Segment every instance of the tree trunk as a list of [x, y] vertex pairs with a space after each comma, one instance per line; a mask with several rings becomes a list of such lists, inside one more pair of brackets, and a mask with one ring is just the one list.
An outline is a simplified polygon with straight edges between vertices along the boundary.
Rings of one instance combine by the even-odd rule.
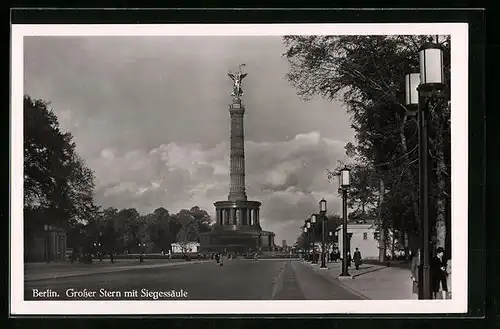
[[[410, 159], [408, 154], [408, 150], [407, 141], [404, 131], [404, 129], [408, 121], [408, 117], [409, 116], [405, 115], [401, 123], [400, 128], [400, 135], [401, 143], [403, 150], [405, 162], [410, 165]], [[419, 207], [418, 203], [415, 189], [410, 189], [410, 196], [412, 204], [412, 208], [415, 220], [415, 221], [420, 229]], [[408, 168], [406, 172], [410, 183], [415, 182], [415, 177], [413, 172], [411, 168]]]
[[444, 143], [441, 132], [436, 133], [436, 137], [437, 135], [436, 146], [437, 184], [436, 209], [437, 215], [435, 227], [436, 233], [436, 248], [441, 247], [445, 248], [446, 236], [446, 175], [446, 167], [443, 148], [444, 148]]
[[379, 210], [379, 232], [380, 230], [379, 239], [379, 261], [383, 263], [386, 259], [386, 232], [383, 217], [383, 213], [382, 209], [384, 201], [385, 189], [384, 181], [380, 177], [379, 182], [379, 202], [378, 206]]
[[394, 260], [395, 258], [395, 251], [396, 237], [396, 233], [393, 229], [392, 236], [391, 253], [391, 259]]

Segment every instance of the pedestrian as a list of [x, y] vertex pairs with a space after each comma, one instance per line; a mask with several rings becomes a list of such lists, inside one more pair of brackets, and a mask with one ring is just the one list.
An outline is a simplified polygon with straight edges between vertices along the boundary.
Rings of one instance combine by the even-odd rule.
[[355, 265], [356, 270], [359, 270], [359, 267], [361, 264], [362, 259], [361, 254], [358, 248], [356, 248], [354, 253], [353, 258]]
[[444, 257], [444, 248], [438, 247], [436, 250], [436, 256], [433, 257], [431, 264], [431, 274], [433, 286], [433, 293], [436, 300], [439, 294], [440, 288], [442, 293], [442, 299], [446, 299], [448, 290], [447, 283], [447, 263]]
[[452, 297], [452, 276], [451, 263], [451, 259], [448, 259], [447, 262], [447, 266], [446, 271], [448, 275], [447, 277], [448, 299], [451, 299]]
[[114, 256], [114, 254], [111, 250], [110, 255], [110, 261], [112, 264], [115, 263]]
[[414, 297], [415, 295], [418, 300], [419, 288], [419, 277], [420, 259], [421, 255], [420, 254], [420, 249], [416, 249], [418, 250], [412, 255], [411, 270], [411, 278], [413, 282], [412, 285], [412, 290]]
[[347, 252], [347, 267], [350, 267], [352, 262], [352, 260], [351, 253], [349, 252]]
[[140, 263], [144, 263], [144, 252], [141, 252], [139, 256], [139, 261]]

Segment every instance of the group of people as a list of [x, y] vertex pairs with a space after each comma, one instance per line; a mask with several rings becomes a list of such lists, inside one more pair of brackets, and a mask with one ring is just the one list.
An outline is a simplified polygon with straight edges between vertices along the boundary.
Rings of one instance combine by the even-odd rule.
[[[448, 282], [451, 281], [451, 260], [444, 258], [444, 248], [438, 246], [435, 256], [431, 260], [430, 269], [431, 283], [431, 287], [434, 299], [437, 299], [441, 293], [441, 299], [446, 299], [450, 297], [448, 293]], [[412, 258], [411, 271], [411, 278], [413, 281], [413, 293], [418, 296], [419, 291], [420, 275], [421, 257], [420, 250], [419, 248]]]
[[[352, 266], [353, 261], [356, 269], [357, 270], [359, 270], [359, 268], [362, 262], [362, 257], [359, 248], [356, 248], [353, 256], [352, 257], [350, 252], [347, 253], [347, 265], [348, 267]], [[334, 249], [329, 255], [330, 262], [336, 262], [340, 261], [341, 257], [340, 253], [338, 249]], [[318, 253], [315, 253], [311, 254], [306, 254], [304, 258], [308, 261], [312, 261], [316, 262], [319, 260], [320, 254]]]
[[354, 261], [355, 269], [358, 270], [362, 262], [362, 258], [361, 253], [358, 248], [355, 248], [355, 251], [353, 256], [352, 257], [350, 252], [347, 252], [347, 265], [349, 268], [352, 264]]

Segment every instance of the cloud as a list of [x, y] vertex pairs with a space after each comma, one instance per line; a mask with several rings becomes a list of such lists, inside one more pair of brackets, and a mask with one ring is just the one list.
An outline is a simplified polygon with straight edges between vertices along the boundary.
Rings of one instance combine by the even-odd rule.
[[[96, 201], [104, 207], [128, 208], [135, 207], [140, 213], [148, 213], [159, 207], [163, 207], [173, 212], [196, 205], [205, 209], [214, 216], [213, 202], [227, 199], [229, 182], [229, 169], [228, 142], [223, 142], [212, 148], [205, 148], [200, 144], [182, 144], [172, 143], [159, 146], [149, 151], [135, 150], [120, 154], [109, 148], [102, 149], [100, 157], [89, 164], [96, 172]], [[278, 237], [286, 239], [292, 243], [299, 227], [304, 219], [317, 210], [319, 200], [324, 197], [328, 200], [330, 213], [338, 211], [340, 204], [332, 186], [325, 178], [325, 169], [334, 167], [337, 161], [344, 157], [343, 142], [324, 138], [316, 131], [305, 134], [299, 134], [289, 141], [272, 143], [266, 142], [246, 142], [246, 186], [249, 199], [263, 202], [261, 215], [263, 228], [275, 231]]]
[[264, 227], [277, 233], [277, 242], [284, 238], [292, 242], [297, 233], [297, 227], [304, 218], [317, 209], [317, 202], [325, 196], [333, 213], [340, 202], [325, 178], [325, 168], [334, 167], [337, 160], [343, 157], [345, 142], [353, 139], [348, 116], [340, 103], [319, 98], [303, 103], [296, 95], [296, 90], [284, 79], [289, 63], [281, 56], [285, 50], [280, 36], [225, 37], [147, 37], [67, 37], [24, 37], [24, 92], [34, 97], [50, 101], [63, 129], [72, 133], [78, 153], [97, 174], [96, 201], [106, 207], [128, 208], [133, 207], [144, 213], [162, 206], [172, 211], [197, 205], [213, 213], [213, 202], [227, 199], [229, 180], [228, 168], [229, 162], [228, 148], [229, 122], [228, 104], [230, 100], [231, 82], [227, 75], [227, 69], [235, 69], [244, 61], [248, 75], [244, 82], [247, 193], [249, 198], [263, 202], [261, 217]]

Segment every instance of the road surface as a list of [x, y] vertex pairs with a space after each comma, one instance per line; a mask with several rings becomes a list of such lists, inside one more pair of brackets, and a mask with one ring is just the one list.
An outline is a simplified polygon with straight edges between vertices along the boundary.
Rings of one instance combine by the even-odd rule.
[[137, 268], [108, 273], [93, 273], [69, 277], [25, 281], [24, 300], [163, 300], [167, 299], [188, 300], [325, 300], [333, 299], [342, 300], [361, 299], [357, 295], [352, 293], [335, 281], [315, 272], [308, 266], [299, 261], [281, 260], [255, 260], [225, 260], [224, 266], [218, 266], [215, 261], [192, 264], [188, 262], [174, 266]]

